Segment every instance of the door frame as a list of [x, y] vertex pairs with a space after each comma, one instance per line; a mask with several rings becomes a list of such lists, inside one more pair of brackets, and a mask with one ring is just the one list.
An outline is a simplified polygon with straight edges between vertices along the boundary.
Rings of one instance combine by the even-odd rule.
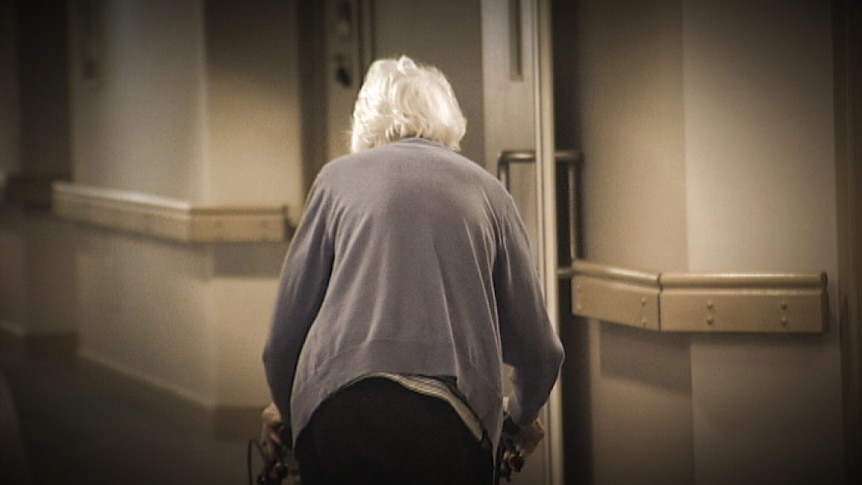
[[[536, 74], [534, 89], [536, 113], [535, 119], [537, 200], [539, 211], [540, 255], [541, 273], [545, 289], [546, 305], [559, 335], [560, 329], [560, 284], [557, 272], [558, 260], [557, 193], [556, 162], [555, 155], [556, 147], [554, 123], [553, 54], [551, 0], [537, 0], [534, 5], [535, 11], [533, 16], [535, 37], [533, 44], [535, 64], [532, 69]], [[565, 481], [564, 471], [565, 465], [564, 459], [562, 394], [559, 381], [552, 391], [546, 407], [547, 439], [545, 458], [546, 484], [563, 485]]]
[[843, 394], [845, 466], [847, 483], [858, 483], [862, 478], [862, 465], [852, 457], [862, 456], [862, 322], [860, 318], [860, 305], [862, 301], [862, 220], [862, 195], [859, 190], [862, 185], [862, 86], [862, 14], [862, 7], [854, 0], [833, 0], [835, 71], [836, 191], [839, 248], [838, 295], [839, 304], [838, 313], [841, 347]]

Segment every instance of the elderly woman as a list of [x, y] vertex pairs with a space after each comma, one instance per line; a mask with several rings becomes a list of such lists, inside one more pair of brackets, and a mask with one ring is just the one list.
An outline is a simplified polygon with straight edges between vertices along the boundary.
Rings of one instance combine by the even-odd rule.
[[[284, 263], [271, 332], [264, 351], [264, 365], [274, 404], [266, 415], [267, 426], [276, 426], [279, 414], [289, 424], [303, 483], [489, 484], [493, 481], [494, 459], [505, 411], [521, 429], [516, 444], [526, 456], [544, 435], [537, 418], [557, 378], [563, 357], [563, 348], [548, 319], [525, 228], [510, 195], [500, 183], [477, 164], [456, 153], [467, 126], [450, 84], [438, 69], [403, 58], [377, 60], [370, 67], [356, 101], [353, 116], [351, 154], [328, 163], [318, 175]], [[512, 365], [513, 394], [503, 399], [502, 364]], [[277, 441], [265, 428], [265, 438]]]

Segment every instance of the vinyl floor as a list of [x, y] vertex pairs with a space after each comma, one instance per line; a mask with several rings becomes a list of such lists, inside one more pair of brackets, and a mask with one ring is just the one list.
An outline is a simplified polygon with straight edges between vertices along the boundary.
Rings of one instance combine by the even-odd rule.
[[33, 484], [175, 484], [180, 485], [215, 484], [249, 484], [249, 468], [256, 475], [262, 464], [256, 452], [252, 454], [252, 467], [247, 466], [248, 441], [257, 430], [249, 430], [249, 438], [219, 438], [198, 426], [190, 425], [182, 412], [173, 413], [169, 405], [163, 404], [171, 398], [128, 385], [124, 379], [98, 365], [73, 357], [58, 358], [29, 356], [23, 352], [0, 348], [0, 484], [20, 485]]

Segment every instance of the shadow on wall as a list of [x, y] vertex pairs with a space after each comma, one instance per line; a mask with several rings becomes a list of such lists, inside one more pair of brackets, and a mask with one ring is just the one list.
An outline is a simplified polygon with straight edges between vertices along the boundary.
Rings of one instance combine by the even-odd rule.
[[[601, 371], [603, 375], [641, 383], [675, 392], [691, 394], [690, 351], [688, 335], [677, 335], [657, 334], [630, 329], [619, 325], [603, 324], [600, 329], [600, 353]], [[644, 352], [645, 348], [652, 349]]]

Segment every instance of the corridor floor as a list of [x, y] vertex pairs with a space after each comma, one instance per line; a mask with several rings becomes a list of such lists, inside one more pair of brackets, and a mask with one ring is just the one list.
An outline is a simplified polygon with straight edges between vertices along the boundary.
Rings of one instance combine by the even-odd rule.
[[[82, 359], [68, 358], [29, 357], [23, 352], [1, 345], [0, 350], [0, 388], [0, 398], [11, 396], [30, 477], [30, 484], [187, 484], [246, 484], [249, 480], [246, 461], [248, 439], [256, 436], [260, 429], [249, 429], [247, 438], [214, 438], [210, 432], [187, 423], [182, 411], [175, 413], [163, 403], [174, 398], [151, 391], [142, 391], [140, 384], [130, 385], [128, 380]], [[7, 422], [14, 417], [0, 404], [0, 422]], [[261, 463], [255, 452], [251, 470], [256, 474]]]

